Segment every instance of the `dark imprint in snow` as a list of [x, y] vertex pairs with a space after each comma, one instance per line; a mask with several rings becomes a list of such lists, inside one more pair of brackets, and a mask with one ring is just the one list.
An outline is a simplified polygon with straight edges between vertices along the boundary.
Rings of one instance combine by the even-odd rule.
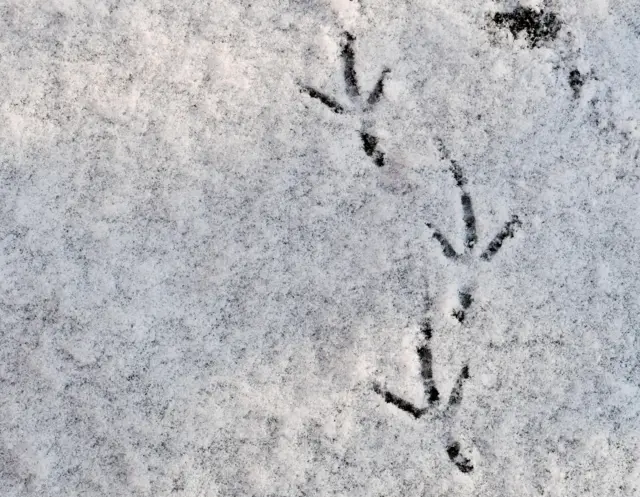
[[499, 12], [493, 15], [493, 22], [499, 27], [504, 27], [509, 29], [515, 39], [520, 33], [525, 32], [528, 39], [529, 47], [534, 48], [538, 46], [543, 42], [552, 40], [556, 38], [562, 25], [561, 22], [555, 13], [542, 10], [538, 12], [528, 7], [517, 6], [512, 12]]
[[[424, 395], [427, 405], [422, 408], [383, 388], [378, 384], [374, 384], [373, 389], [378, 395], [382, 396], [385, 402], [391, 404], [416, 419], [420, 418], [431, 413], [444, 415], [443, 419], [448, 430], [446, 447], [447, 456], [461, 473], [471, 473], [474, 468], [472, 460], [462, 454], [460, 443], [450, 434], [451, 419], [456, 413], [463, 399], [463, 386], [470, 377], [469, 365], [465, 364], [460, 370], [445, 407], [441, 402], [440, 393], [433, 378], [433, 356], [430, 344], [433, 336], [433, 327], [427, 319], [420, 328], [421, 342], [416, 351], [419, 359]], [[441, 159], [449, 161], [451, 173], [460, 192], [464, 226], [464, 254], [458, 254], [446, 237], [436, 228], [433, 232], [433, 237], [441, 246], [444, 256], [449, 259], [468, 261], [474, 250], [477, 240], [476, 220], [470, 195], [466, 188], [467, 180], [459, 164], [450, 158], [449, 152], [438, 139], [438, 147], [441, 154]], [[484, 261], [490, 261], [501, 249], [505, 240], [514, 236], [516, 229], [522, 226], [518, 216], [513, 215], [489, 243], [486, 249], [479, 254], [479, 258]], [[459, 308], [453, 310], [452, 314], [461, 324], [465, 319], [465, 311], [470, 308], [474, 300], [470, 289], [464, 288], [458, 291]], [[434, 228], [428, 222], [427, 227]]]
[[[383, 388], [378, 384], [373, 385], [374, 391], [383, 398], [385, 402], [393, 405], [402, 411], [407, 413], [417, 420], [430, 413], [444, 413], [444, 418], [447, 423], [454, 416], [462, 400], [464, 382], [470, 377], [468, 364], [463, 366], [450, 393], [444, 412], [438, 408], [441, 404], [440, 394], [433, 378], [433, 358], [430, 344], [433, 334], [431, 323], [427, 319], [421, 327], [422, 342], [417, 349], [425, 398], [427, 402], [427, 407], [419, 407], [395, 394]], [[449, 458], [461, 472], [466, 473], [473, 471], [474, 466], [470, 459], [461, 454], [459, 442], [455, 441], [449, 432], [447, 436], [449, 441], [446, 445], [446, 451]]]
[[[384, 67], [373, 89], [365, 101], [362, 97], [359, 88], [357, 74], [355, 68], [355, 53], [354, 49], [355, 37], [346, 31], [343, 35], [341, 55], [343, 62], [343, 71], [346, 93], [352, 103], [361, 113], [365, 114], [369, 112], [376, 106], [383, 96], [385, 79], [390, 70]], [[360, 132], [360, 136], [365, 154], [373, 161], [376, 166], [381, 167], [385, 165], [385, 154], [379, 147], [379, 140], [363, 121]], [[300, 85], [301, 90], [306, 93], [312, 98], [318, 100], [336, 114], [343, 114], [349, 111], [335, 99], [312, 87], [304, 85]]]
[[577, 98], [580, 96], [581, 89], [585, 82], [585, 77], [581, 74], [579, 70], [573, 69], [570, 73], [568, 78], [570, 87], [571, 87], [574, 93], [574, 97]]
[[[450, 154], [441, 141], [437, 140], [438, 148], [441, 154], [441, 159], [449, 161], [450, 169], [460, 193], [463, 214], [464, 230], [464, 240], [465, 254], [458, 254], [446, 237], [430, 223], [426, 223], [429, 228], [433, 229], [433, 238], [440, 244], [444, 256], [449, 259], [460, 260], [466, 255], [471, 256], [474, 251], [477, 240], [476, 220], [470, 195], [466, 188], [467, 180], [461, 168], [457, 162], [450, 158]], [[508, 220], [480, 254], [480, 259], [484, 261], [490, 261], [501, 249], [506, 239], [513, 238], [517, 230], [522, 224], [517, 215], [512, 215], [510, 220]], [[470, 290], [461, 288], [458, 293], [458, 298], [461, 308], [453, 310], [452, 314], [461, 324], [465, 319], [465, 310], [469, 308], [474, 300]]]
[[[473, 210], [471, 197], [466, 188], [467, 181], [461, 168], [455, 160], [451, 159], [449, 153], [440, 140], [437, 143], [442, 159], [450, 161], [450, 170], [453, 175], [456, 185], [460, 189], [461, 197], [461, 202], [463, 210], [463, 220], [465, 228], [464, 242], [465, 248], [465, 252], [469, 253], [473, 252], [477, 241], [476, 220]], [[480, 255], [482, 259], [487, 261], [494, 257], [498, 252], [506, 238], [512, 238], [517, 228], [522, 225], [517, 215], [513, 215], [500, 231], [490, 242], [487, 247]], [[439, 230], [434, 229], [433, 237], [439, 242], [446, 257], [452, 259], [457, 259], [462, 256], [453, 249], [453, 247]], [[472, 298], [470, 294], [465, 293], [460, 295], [468, 305], [463, 305], [466, 309], [470, 305]], [[428, 228], [433, 228], [431, 224], [427, 223]]]

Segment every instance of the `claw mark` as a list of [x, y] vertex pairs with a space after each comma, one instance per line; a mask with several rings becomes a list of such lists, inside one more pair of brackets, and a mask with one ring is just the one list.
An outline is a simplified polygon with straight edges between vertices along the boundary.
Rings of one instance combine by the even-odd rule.
[[386, 75], [391, 71], [385, 67], [382, 72], [380, 77], [374, 88], [367, 99], [367, 103], [369, 107], [375, 106], [382, 96], [384, 88], [384, 82]]
[[384, 153], [376, 149], [379, 140], [374, 136], [367, 133], [362, 130], [360, 134], [363, 143], [363, 147], [365, 152], [368, 156], [373, 158], [374, 162], [378, 167], [382, 167], [384, 164]]
[[344, 75], [347, 93], [351, 98], [355, 98], [359, 96], [359, 91], [357, 82], [357, 78], [355, 70], [355, 54], [353, 48], [353, 44], [355, 40], [354, 36], [347, 32], [344, 33], [345, 41], [341, 54], [344, 61]]
[[486, 250], [479, 256], [484, 260], [489, 261], [500, 249], [505, 239], [509, 238], [513, 238], [516, 229], [522, 225], [517, 215], [513, 215], [510, 221], [507, 222], [503, 228], [494, 238], [489, 244]]
[[[467, 182], [460, 167], [455, 160], [451, 160], [451, 167], [450, 169], [453, 175], [456, 182], [456, 187], [463, 188]], [[446, 156], [443, 157], [448, 159], [450, 153], [446, 152]]]
[[465, 246], [470, 249], [473, 248], [477, 240], [476, 229], [476, 222], [472, 207], [471, 198], [464, 190], [461, 196], [461, 201], [463, 208], [463, 219], [465, 226]]
[[461, 455], [460, 450], [460, 444], [457, 442], [452, 442], [447, 448], [447, 453], [449, 458], [456, 466], [461, 472], [466, 473], [473, 471], [474, 467], [471, 461], [467, 458]]
[[459, 405], [462, 399], [462, 390], [464, 382], [469, 378], [469, 370], [468, 365], [464, 365], [455, 383], [450, 395], [448, 403], [448, 410], [456, 409]]
[[302, 89], [309, 94], [310, 97], [320, 100], [324, 104], [337, 114], [341, 114], [345, 112], [344, 108], [336, 101], [332, 98], [310, 87], [304, 86], [303, 85]]
[[459, 301], [462, 306], [464, 309], [468, 309], [473, 301], [473, 299], [471, 293], [464, 291], [459, 291], [458, 293]]
[[573, 69], [569, 75], [569, 84], [573, 91], [575, 99], [579, 97], [581, 89], [585, 82], [585, 78], [578, 69]]
[[458, 309], [452, 311], [452, 315], [458, 322], [463, 323], [465, 319], [465, 312], [462, 310]]
[[[353, 112], [359, 115], [363, 121], [360, 132], [364, 153], [373, 160], [375, 166], [382, 167], [385, 163], [385, 154], [379, 147], [379, 139], [369, 131], [364, 122], [364, 114], [370, 112], [380, 101], [384, 93], [384, 85], [386, 77], [390, 72], [389, 68], [384, 68], [375, 86], [364, 103], [360, 94], [357, 75], [355, 68], [355, 55], [354, 44], [356, 39], [352, 34], [344, 32], [341, 54], [343, 62], [343, 71], [346, 93], [356, 108]], [[338, 101], [316, 89], [308, 86], [300, 85], [302, 90], [312, 98], [320, 101], [335, 113], [340, 114], [349, 112]]]
[[452, 315], [461, 323], [463, 323], [465, 318], [465, 312], [464, 310], [469, 308], [473, 302], [473, 298], [470, 292], [464, 291], [458, 291], [458, 298], [459, 302], [463, 309], [457, 309], [452, 311]]
[[426, 409], [418, 408], [411, 403], [392, 393], [386, 390], [383, 390], [378, 384], [374, 384], [373, 388], [375, 392], [382, 396], [386, 402], [394, 405], [401, 410], [410, 414], [415, 418], [418, 419], [426, 412]]
[[470, 196], [465, 189], [467, 181], [460, 167], [455, 160], [451, 160], [451, 167], [450, 169], [456, 182], [456, 186], [461, 190], [461, 202], [463, 209], [463, 219], [465, 226], [465, 246], [469, 249], [473, 248], [477, 239], [476, 230], [476, 220], [474, 215]]
[[429, 404], [433, 404], [439, 401], [439, 392], [435, 385], [433, 378], [432, 363], [432, 353], [429, 344], [432, 334], [431, 324], [426, 320], [421, 329], [424, 339], [424, 344], [419, 347], [417, 351], [421, 367], [421, 376], [423, 380], [424, 392]]
[[[458, 257], [458, 255], [446, 238], [442, 235], [440, 231], [434, 230], [433, 234], [433, 238], [434, 238], [442, 245], [443, 253], [447, 258], [454, 259]], [[429, 223], [427, 223], [427, 227], [433, 229], [433, 226]]]

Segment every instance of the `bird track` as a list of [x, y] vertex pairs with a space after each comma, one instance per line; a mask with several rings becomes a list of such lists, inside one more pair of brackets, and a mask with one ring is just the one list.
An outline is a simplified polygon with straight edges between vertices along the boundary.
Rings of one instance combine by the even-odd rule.
[[[473, 460], [463, 453], [463, 448], [452, 432], [453, 421], [462, 402], [464, 385], [471, 377], [468, 363], [463, 364], [445, 405], [433, 377], [434, 360], [431, 345], [433, 330], [430, 319], [426, 319], [420, 327], [420, 344], [416, 350], [419, 362], [426, 406], [419, 407], [386, 389], [378, 383], [373, 383], [373, 390], [389, 404], [419, 420], [426, 416], [430, 418], [430, 424], [440, 424], [445, 436], [445, 447], [448, 458], [461, 473], [471, 473], [474, 469]], [[378, 103], [383, 95], [385, 79], [390, 70], [384, 67], [376, 84], [365, 100], [360, 93], [355, 66], [354, 37], [346, 31], [343, 35], [341, 55], [344, 67], [343, 73], [346, 91], [352, 105], [350, 109], [332, 97], [311, 86], [300, 85], [301, 90], [337, 114], [356, 113], [361, 119], [360, 135], [364, 152], [379, 168], [385, 165], [385, 154], [379, 147], [379, 140], [372, 132], [365, 117]], [[460, 264], [470, 266], [475, 258], [475, 249], [478, 238], [472, 200], [467, 188], [467, 180], [459, 164], [453, 160], [441, 140], [436, 141], [443, 161], [449, 161], [449, 169], [460, 192], [464, 227], [464, 252], [458, 253], [442, 232], [429, 223], [425, 223], [432, 232], [432, 236], [439, 244], [445, 257]], [[484, 250], [477, 255], [478, 261], [489, 262], [497, 255], [507, 239], [513, 237], [516, 231], [522, 224], [518, 216], [513, 215], [489, 242]], [[465, 321], [466, 313], [473, 303], [472, 286], [462, 286], [457, 293], [459, 306], [452, 310], [451, 315], [461, 324]]]
[[[426, 415], [430, 416], [432, 421], [439, 420], [445, 433], [445, 449], [448, 457], [461, 473], [471, 473], [474, 469], [473, 461], [464, 454], [460, 443], [452, 434], [452, 422], [463, 399], [463, 386], [470, 377], [469, 364], [464, 364], [459, 372], [446, 404], [441, 401], [440, 394], [433, 377], [433, 365], [434, 361], [431, 346], [433, 330], [430, 320], [425, 320], [420, 328], [421, 342], [416, 351], [420, 365], [426, 407], [419, 407], [384, 388], [375, 382], [372, 389], [388, 403], [409, 414], [417, 420]], [[451, 159], [442, 142], [438, 141], [441, 159], [449, 161], [451, 172], [461, 195], [464, 229], [464, 253], [459, 254], [443, 234], [429, 223], [426, 225], [433, 230], [433, 237], [441, 246], [443, 255], [448, 259], [465, 264], [469, 264], [473, 256], [477, 241], [476, 219], [473, 210], [471, 197], [466, 187], [467, 181], [459, 164]], [[497, 255], [506, 239], [514, 236], [516, 229], [522, 225], [519, 219], [515, 214], [493, 238], [478, 256], [481, 261], [488, 262]], [[470, 286], [458, 289], [458, 308], [453, 308], [452, 315], [460, 323], [464, 323], [466, 311], [471, 307], [474, 300]]]
[[379, 167], [385, 166], [385, 153], [380, 149], [378, 138], [373, 134], [371, 126], [365, 116], [375, 108], [383, 95], [385, 79], [390, 70], [384, 67], [373, 89], [365, 100], [360, 92], [357, 75], [355, 68], [355, 56], [354, 47], [355, 37], [346, 31], [343, 35], [341, 55], [344, 67], [343, 73], [346, 91], [351, 103], [351, 108], [345, 107], [334, 98], [311, 86], [300, 85], [302, 91], [308, 94], [311, 98], [319, 101], [336, 114], [354, 113], [361, 118], [360, 136], [365, 154]]

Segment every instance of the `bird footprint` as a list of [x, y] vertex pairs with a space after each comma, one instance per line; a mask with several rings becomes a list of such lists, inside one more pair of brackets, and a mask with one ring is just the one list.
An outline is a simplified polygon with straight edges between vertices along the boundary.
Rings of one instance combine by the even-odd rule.
[[417, 349], [425, 397], [427, 402], [427, 407], [419, 407], [391, 392], [385, 389], [379, 383], [374, 383], [373, 388], [376, 393], [383, 397], [384, 401], [411, 415], [417, 420], [429, 414], [433, 421], [439, 420], [444, 424], [446, 447], [446, 451], [449, 458], [461, 472], [466, 473], [473, 471], [474, 467], [472, 460], [461, 453], [461, 444], [453, 437], [451, 429], [452, 421], [462, 400], [463, 386], [470, 376], [469, 371], [469, 366], [465, 364], [459, 373], [445, 406], [441, 402], [440, 395], [433, 378], [433, 358], [430, 344], [433, 334], [431, 324], [428, 320], [423, 323], [420, 329], [422, 343]]
[[[471, 197], [466, 187], [467, 181], [459, 164], [451, 158], [449, 153], [440, 140], [437, 140], [442, 160], [450, 161], [450, 169], [461, 195], [461, 200], [465, 230], [464, 237], [464, 252], [459, 254], [443, 234], [430, 223], [426, 223], [427, 227], [433, 230], [432, 236], [440, 244], [444, 256], [456, 262], [471, 266], [477, 239], [476, 220], [473, 209]], [[522, 223], [517, 215], [512, 215], [510, 220], [505, 223], [501, 229], [490, 241], [484, 251], [480, 253], [479, 260], [488, 262], [498, 253], [506, 239], [512, 238]], [[473, 285], [459, 289], [458, 298], [460, 306], [452, 311], [452, 315], [461, 323], [465, 320], [465, 312], [471, 305], [473, 301], [472, 290]]]
[[343, 73], [347, 95], [351, 102], [350, 108], [345, 107], [332, 97], [310, 86], [301, 85], [301, 90], [305, 92], [313, 99], [317, 99], [336, 114], [352, 113], [358, 115], [361, 120], [360, 135], [364, 152], [379, 168], [385, 165], [385, 154], [379, 147], [379, 141], [372, 131], [372, 127], [366, 118], [367, 114], [375, 107], [383, 95], [385, 79], [390, 70], [384, 67], [376, 84], [365, 100], [360, 94], [355, 67], [355, 56], [354, 47], [355, 37], [346, 31], [343, 35], [341, 55], [344, 66]]

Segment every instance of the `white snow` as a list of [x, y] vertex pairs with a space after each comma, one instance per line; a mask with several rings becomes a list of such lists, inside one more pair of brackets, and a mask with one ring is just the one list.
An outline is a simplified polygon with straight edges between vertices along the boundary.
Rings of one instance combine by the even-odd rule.
[[[555, 38], [531, 47], [530, 39], [490, 20], [496, 12], [513, 12], [515, 1], [396, 2], [384, 0], [260, 1], [0, 0], [0, 496], [483, 496], [640, 496], [640, 171], [639, 167], [640, 111], [640, 5], [638, 1], [526, 1], [520, 5], [555, 13], [563, 25]], [[442, 401], [417, 420], [374, 391], [374, 385], [420, 407], [427, 406], [417, 348], [425, 343], [419, 327], [428, 318], [432, 326], [433, 379]], [[475, 213], [478, 239], [474, 253], [455, 260], [446, 257], [434, 234], [439, 231], [459, 254], [465, 253], [462, 194], [451, 171], [451, 159], [461, 168]], [[344, 76], [345, 30], [352, 34], [360, 104], [349, 97]], [[488, 262], [478, 257], [514, 214], [522, 223]], [[384, 166], [378, 168], [364, 150], [360, 132], [366, 128], [384, 154]], [[458, 408], [447, 414], [446, 404], [464, 365], [470, 369]], [[455, 440], [474, 470], [461, 472], [445, 449]], [[458, 291], [469, 288], [474, 298], [461, 323], [451, 315], [460, 305]], [[381, 100], [367, 112], [363, 103], [388, 67]], [[338, 115], [303, 88], [311, 87], [346, 108]], [[575, 93], [569, 82], [575, 68], [584, 81]]]

